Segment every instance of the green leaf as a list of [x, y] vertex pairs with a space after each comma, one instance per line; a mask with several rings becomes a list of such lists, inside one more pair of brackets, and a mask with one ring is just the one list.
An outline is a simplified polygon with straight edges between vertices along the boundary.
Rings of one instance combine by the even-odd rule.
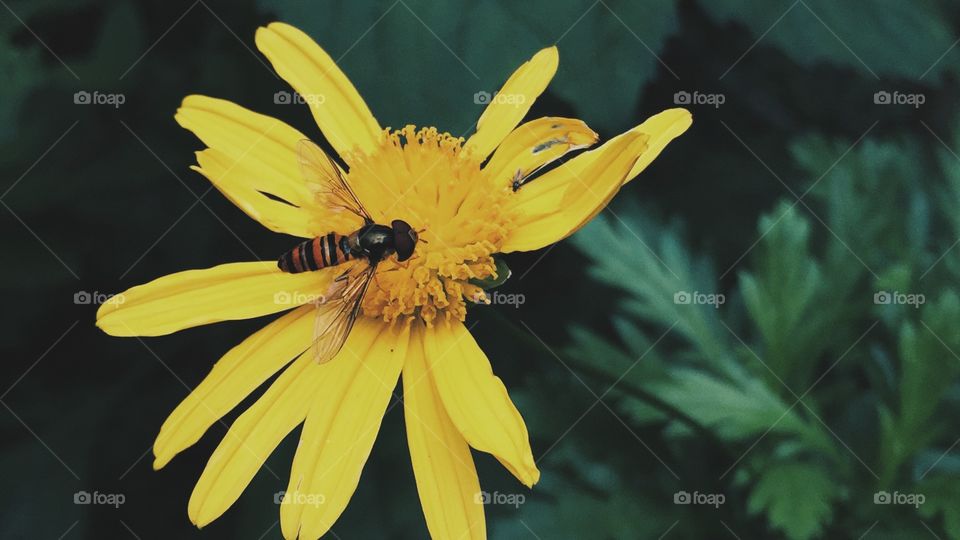
[[950, 63], [937, 61], [951, 46], [955, 38], [947, 16], [935, 0], [904, 2], [897, 0], [875, 0], [869, 4], [826, 0], [783, 0], [760, 2], [745, 0], [729, 0], [721, 2], [701, 2], [702, 7], [719, 21], [734, 21], [747, 26], [761, 46], [777, 46], [793, 60], [806, 66], [821, 62], [830, 62], [846, 66], [868, 74], [887, 75], [913, 79], [924, 75], [928, 68], [933, 76], [944, 72]]
[[921, 235], [928, 227], [926, 216], [926, 194], [921, 179], [931, 176], [923, 161], [915, 144], [907, 142], [878, 142], [868, 139], [855, 145], [849, 140], [829, 140], [816, 136], [802, 138], [791, 146], [791, 153], [805, 172], [817, 181], [811, 187], [805, 202], [827, 226], [823, 228], [829, 241], [828, 250], [824, 257], [823, 272], [838, 282], [834, 288], [852, 287], [859, 280], [885, 270], [894, 260], [906, 265], [914, 277], [925, 271], [933, 261], [924, 251], [926, 241]]
[[905, 323], [901, 328], [898, 342], [900, 357], [899, 409], [895, 415], [886, 410], [882, 416], [884, 431], [882, 446], [884, 458], [884, 479], [889, 481], [900, 466], [912, 455], [934, 440], [944, 426], [944, 419], [936, 414], [941, 407], [944, 396], [960, 375], [960, 362], [954, 351], [960, 350], [960, 340], [955, 331], [956, 320], [960, 320], [960, 298], [952, 291], [947, 291], [941, 298], [924, 307], [920, 325]]
[[960, 499], [960, 476], [940, 475], [928, 479], [919, 486], [918, 491], [924, 495], [926, 499], [923, 504], [918, 507], [918, 512], [926, 519], [931, 519], [938, 514], [943, 514], [944, 528], [950, 538], [960, 538], [960, 507], [957, 503]]
[[676, 31], [679, 24], [675, 0], [656, 0], [645, 2], [629, 0], [612, 0], [596, 3], [567, 0], [562, 2], [539, 0], [535, 2], [513, 3], [505, 19], [490, 20], [490, 24], [503, 24], [503, 20], [518, 22], [509, 32], [533, 32], [549, 43], [559, 40], [561, 64], [552, 90], [575, 106], [587, 123], [596, 128], [609, 131], [627, 128], [622, 123], [624, 116], [635, 114], [635, 103], [643, 85], [660, 70], [668, 78], [681, 77], [659, 61], [658, 55], [667, 37]]
[[683, 336], [711, 369], [718, 369], [735, 378], [740, 376], [740, 367], [733, 361], [727, 338], [728, 334], [719, 321], [720, 305], [697, 304], [688, 298], [693, 294], [720, 295], [709, 260], [693, 257], [683, 243], [678, 229], [654, 223], [638, 209], [627, 207], [616, 224], [602, 214], [596, 217], [572, 238], [572, 242], [591, 260], [590, 274], [602, 282], [624, 290], [628, 293], [623, 302], [626, 311], [662, 328]]
[[838, 497], [838, 489], [834, 480], [825, 470], [818, 466], [804, 463], [777, 463], [763, 473], [748, 499], [748, 511], [753, 514], [765, 513], [771, 526], [782, 531], [791, 540], [805, 540], [818, 535], [832, 514], [832, 500]]
[[813, 446], [830, 446], [798, 416], [796, 408], [791, 408], [758, 380], [751, 381], [742, 387], [719, 379], [702, 372], [686, 369], [672, 370], [669, 380], [652, 384], [652, 393], [714, 431], [722, 438], [730, 440], [741, 440], [768, 432], [801, 435]]
[[761, 218], [758, 228], [762, 239], [753, 252], [757, 271], [740, 273], [740, 284], [745, 304], [761, 336], [763, 347], [761, 355], [767, 365], [781, 380], [809, 384], [809, 371], [815, 364], [809, 360], [817, 358], [830, 343], [829, 330], [838, 324], [844, 299], [831, 295], [819, 265], [809, 250], [810, 222], [800, 215], [796, 207], [782, 203], [774, 212]]
[[468, 133], [484, 108], [473, 101], [477, 91], [496, 92], [513, 70], [542, 48], [558, 42], [562, 61], [551, 90], [572, 103], [594, 128], [613, 131], [629, 128], [622, 120], [633, 116], [641, 86], [656, 73], [659, 65], [656, 56], [667, 36], [676, 29], [676, 6], [673, 0], [644, 3], [616, 0], [593, 4], [574, 1], [535, 0], [522, 3], [493, 2], [441, 3], [418, 0], [345, 3], [328, 13], [303, 0], [259, 0], [260, 7], [301, 28], [319, 42], [341, 66], [361, 92], [382, 124], [396, 127], [411, 123], [437, 126], [456, 135]]

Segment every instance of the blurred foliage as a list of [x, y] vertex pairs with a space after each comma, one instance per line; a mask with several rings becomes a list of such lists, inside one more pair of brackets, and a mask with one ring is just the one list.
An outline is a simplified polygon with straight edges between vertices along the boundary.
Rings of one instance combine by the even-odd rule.
[[742, 0], [704, 3], [704, 8], [720, 20], [744, 25], [759, 37], [776, 25], [776, 32], [770, 32], [770, 42], [776, 45], [794, 61], [809, 66], [825, 61], [848, 66], [874, 76], [883, 75], [918, 78], [956, 68], [955, 64], [939, 63], [927, 71], [923, 71], [950, 48], [955, 38], [944, 8], [946, 4], [928, 0], [906, 3], [895, 0], [877, 0], [869, 2], [838, 2], [827, 0], [781, 0], [759, 3]]
[[[725, 94], [723, 106], [692, 105], [695, 125], [583, 231], [553, 249], [506, 257], [514, 273], [503, 292], [524, 294], [523, 306], [477, 308], [470, 316], [474, 331], [524, 415], [543, 475], [535, 490], [525, 491], [488, 455], [476, 455], [485, 491], [525, 495], [524, 504], [487, 507], [491, 538], [925, 538], [960, 538], [960, 421], [960, 331], [960, 109], [958, 103], [960, 8], [944, 0], [771, 1], [703, 0], [473, 2], [249, 0], [236, 1], [20, 0], [0, 7], [0, 172], [0, 234], [9, 264], [4, 265], [2, 448], [9, 488], [0, 492], [0, 538], [88, 537], [195, 538], [279, 537], [273, 493], [284, 488], [297, 433], [283, 443], [232, 511], [200, 532], [189, 525], [185, 501], [225, 427], [219, 426], [160, 473], [151, 471], [149, 449], [163, 419], [223, 353], [264, 321], [223, 324], [144, 341], [110, 339], [93, 328], [94, 306], [73, 303], [78, 291], [112, 293], [168, 273], [233, 261], [274, 258], [292, 242], [253, 223], [188, 168], [200, 143], [171, 119], [183, 95], [201, 93], [229, 99], [320, 137], [305, 109], [273, 103], [274, 92], [287, 89], [254, 51], [255, 28], [279, 18], [304, 28], [336, 58], [384, 125], [432, 124], [458, 135], [468, 133], [480, 112], [474, 93], [495, 91], [515, 67], [540, 48], [557, 42], [562, 62], [556, 78], [529, 115], [580, 116], [607, 139], [670, 105], [677, 91]], [[340, 537], [425, 537], [399, 408], [389, 411], [357, 492], [334, 531]], [[121, 508], [73, 505], [78, 490], [126, 494]], [[120, 108], [74, 104], [74, 92], [122, 93], [127, 100]], [[874, 104], [879, 91], [924, 94], [922, 107]], [[875, 303], [883, 293], [924, 296], [922, 305]], [[921, 505], [874, 503], [884, 495], [925, 497]], [[721, 504], [676, 504], [689, 497], [724, 497]]]
[[[583, 329], [575, 329], [569, 355], [574, 368], [602, 364], [604, 377], [626, 372], [623, 380], [654, 397], [627, 394], [611, 403], [640, 426], [657, 427], [670, 442], [659, 460], [678, 469], [679, 489], [696, 478], [699, 466], [688, 472], [693, 431], [672, 425], [693, 421], [733, 451], [728, 469], [719, 469], [720, 493], [747, 501], [746, 513], [764, 515], [770, 527], [795, 540], [894, 528], [921, 538], [930, 522], [902, 528], [909, 513], [941, 524], [948, 537], [956, 537], [956, 492], [960, 471], [944, 462], [956, 440], [955, 395], [960, 367], [960, 335], [955, 329], [960, 316], [959, 275], [946, 259], [958, 256], [950, 250], [938, 261], [953, 235], [947, 225], [960, 209], [960, 198], [930, 200], [928, 193], [950, 188], [945, 179], [958, 163], [942, 160], [947, 169], [938, 171], [913, 143], [833, 141], [811, 135], [797, 139], [790, 151], [813, 181], [807, 192], [786, 198], [758, 220], [758, 240], [720, 306], [674, 301], [678, 292], [718, 293], [716, 277], [694, 258], [678, 230], [641, 217], [651, 214], [629, 205], [598, 218], [573, 239], [589, 259], [590, 272], [597, 280], [627, 293], [618, 303], [618, 336], [603, 338]], [[918, 494], [926, 499], [919, 507], [874, 504], [886, 492], [891, 496]], [[671, 361], [647, 355], [656, 336], [673, 337]], [[701, 521], [681, 520], [678, 525], [692, 537], [709, 534]], [[636, 417], [634, 399], [644, 400], [665, 414]], [[719, 448], [699, 446], [699, 462]], [[661, 512], [670, 512], [670, 500], [664, 493]], [[930, 153], [953, 152], [948, 146]]]
[[[472, 96], [479, 91], [494, 93], [510, 73], [535, 51], [558, 41], [562, 51], [561, 65], [553, 85], [557, 95], [575, 106], [583, 117], [592, 119], [591, 124], [609, 126], [632, 111], [641, 86], [656, 73], [657, 59], [653, 54], [637, 52], [638, 41], [657, 50], [676, 28], [676, 5], [670, 0], [643, 2], [620, 0], [592, 4], [574, 0], [540, 0], [521, 2], [438, 3], [427, 0], [378, 0], [337, 5], [327, 16], [316, 16], [317, 4], [298, 0], [261, 0], [261, 4], [284, 20], [296, 22], [345, 65], [362, 94], [388, 91], [390, 97], [378, 110], [378, 116], [385, 125], [439, 123], [455, 134], [468, 133], [473, 127], [478, 112]], [[357, 35], [337, 31], [344, 19], [378, 21], [370, 39], [357, 40]], [[403, 74], [396, 81], [384, 82], [385, 72]], [[448, 46], [453, 55], [436, 55]], [[448, 78], [438, 78], [437, 70], [453, 75]]]

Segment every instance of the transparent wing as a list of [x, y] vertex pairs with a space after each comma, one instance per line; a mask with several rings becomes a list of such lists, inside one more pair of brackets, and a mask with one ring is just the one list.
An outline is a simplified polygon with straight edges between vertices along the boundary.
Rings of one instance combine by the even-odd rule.
[[319, 146], [307, 139], [303, 139], [298, 142], [298, 155], [301, 171], [310, 189], [317, 193], [326, 196], [331, 206], [341, 208], [353, 213], [368, 222], [374, 222], [344, 177], [339, 167]]
[[552, 162], [546, 162], [538, 165], [534, 168], [526, 172], [522, 169], [518, 169], [514, 175], [511, 182], [513, 191], [516, 192], [535, 176], [538, 172], [551, 163]]
[[313, 340], [310, 351], [317, 363], [325, 363], [333, 359], [342, 348], [360, 312], [363, 299], [376, 269], [376, 265], [371, 265], [359, 262], [335, 279], [322, 302], [317, 303]]

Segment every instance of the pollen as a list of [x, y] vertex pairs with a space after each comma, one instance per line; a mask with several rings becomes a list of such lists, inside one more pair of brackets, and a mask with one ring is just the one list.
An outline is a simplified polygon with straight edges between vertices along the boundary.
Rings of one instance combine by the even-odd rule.
[[349, 156], [349, 182], [374, 219], [379, 223], [389, 223], [395, 219], [403, 219], [419, 232], [419, 240], [413, 257], [401, 264], [391, 256], [379, 265], [362, 306], [365, 315], [382, 319], [386, 323], [404, 322], [418, 318], [430, 326], [439, 317], [464, 321], [466, 314], [466, 302], [483, 303], [486, 295], [470, 280], [497, 277], [493, 254], [499, 252], [512, 223], [512, 215], [506, 203], [510, 194], [507, 182], [494, 186], [480, 174], [480, 162], [463, 149], [464, 140], [431, 127], [423, 128], [408, 125], [401, 129], [383, 131], [380, 148], [370, 154]]

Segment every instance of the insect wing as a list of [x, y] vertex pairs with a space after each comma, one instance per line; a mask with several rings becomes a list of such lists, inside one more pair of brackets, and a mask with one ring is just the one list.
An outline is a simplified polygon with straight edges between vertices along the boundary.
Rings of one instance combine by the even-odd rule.
[[375, 272], [377, 266], [359, 263], [336, 278], [323, 302], [317, 304], [311, 353], [318, 364], [326, 363], [333, 359], [342, 348], [360, 312], [363, 299]]
[[344, 209], [355, 214], [369, 223], [373, 221], [369, 214], [345, 179], [339, 167], [319, 146], [307, 139], [303, 139], [298, 142], [298, 155], [301, 171], [309, 187], [315, 192], [327, 196], [329, 203], [333, 206]]

